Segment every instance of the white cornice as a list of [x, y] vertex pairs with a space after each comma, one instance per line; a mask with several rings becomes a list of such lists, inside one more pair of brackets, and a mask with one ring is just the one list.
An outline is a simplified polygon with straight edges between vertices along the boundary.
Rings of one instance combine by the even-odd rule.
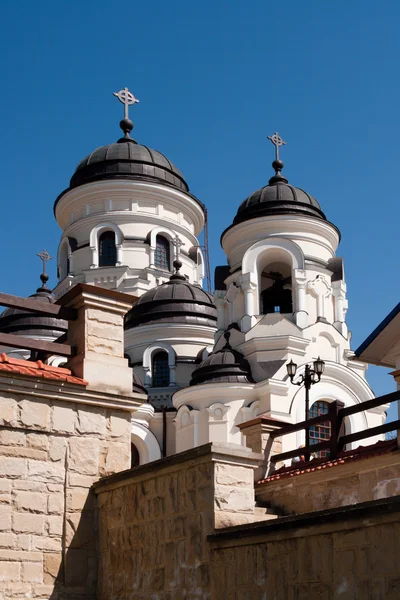
[[225, 404], [230, 401], [244, 399], [249, 403], [259, 398], [255, 389], [255, 384], [245, 384], [221, 382], [216, 383], [210, 383], [192, 386], [177, 391], [173, 396], [173, 405], [177, 410], [182, 406], [192, 402], [201, 398], [201, 402], [207, 404], [208, 401], [215, 401], [215, 397]]
[[271, 352], [275, 351], [279, 352], [284, 351], [302, 356], [306, 355], [306, 350], [310, 343], [309, 339], [288, 335], [283, 335], [281, 336], [255, 337], [244, 342], [239, 345], [238, 348], [247, 358], [254, 353], [266, 351], [267, 352]]
[[[96, 182], [89, 183], [67, 191], [58, 201], [55, 212], [57, 221], [62, 229], [66, 228], [69, 222], [69, 215], [84, 204], [106, 200], [116, 196], [120, 199], [126, 198], [134, 202], [138, 198], [163, 204], [169, 203], [179, 211], [189, 215], [195, 226], [195, 232], [199, 233], [204, 225], [204, 212], [199, 203], [192, 197], [184, 192], [174, 188], [161, 185], [155, 183], [126, 180], [103, 180]], [[120, 211], [125, 214], [129, 211]]]

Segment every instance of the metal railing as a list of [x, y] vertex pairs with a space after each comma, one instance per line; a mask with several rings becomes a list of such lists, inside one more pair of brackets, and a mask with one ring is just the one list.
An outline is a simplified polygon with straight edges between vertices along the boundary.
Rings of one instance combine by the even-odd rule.
[[345, 434], [343, 424], [346, 417], [387, 404], [400, 400], [400, 390], [350, 407], [345, 408], [342, 402], [336, 401], [331, 403], [327, 413], [311, 419], [292, 425], [288, 425], [274, 431], [270, 434], [273, 439], [295, 432], [308, 429], [319, 424], [326, 423], [330, 423], [331, 434], [329, 440], [301, 447], [294, 450], [270, 456], [270, 461], [274, 464], [292, 458], [304, 456], [307, 462], [311, 455], [321, 451], [329, 451], [329, 459], [334, 459], [344, 449], [345, 445], [357, 441], [392, 431], [400, 429], [400, 419], [392, 422], [353, 433]]

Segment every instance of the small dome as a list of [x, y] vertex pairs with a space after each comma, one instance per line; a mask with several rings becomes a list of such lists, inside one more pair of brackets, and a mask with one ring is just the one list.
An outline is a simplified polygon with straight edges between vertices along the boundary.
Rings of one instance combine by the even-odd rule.
[[282, 176], [280, 172], [284, 164], [280, 161], [274, 161], [273, 166], [277, 173], [269, 180], [269, 184], [254, 192], [241, 204], [234, 219], [233, 224], [237, 224], [254, 218], [280, 214], [300, 214], [312, 216], [321, 219], [326, 219], [317, 200], [312, 196], [303, 190], [289, 184], [287, 179]]
[[[53, 317], [45, 316], [41, 314], [14, 308], [8, 308], [0, 314], [0, 333], [8, 333], [25, 336], [44, 337], [57, 338], [66, 333], [68, 329], [67, 321]], [[43, 280], [43, 284], [30, 298], [43, 302], [55, 303], [55, 298], [46, 285], [47, 279]]]
[[74, 188], [89, 182], [114, 178], [148, 179], [166, 183], [186, 192], [189, 188], [181, 172], [161, 153], [157, 151], [136, 143], [133, 139], [121, 138], [118, 142], [97, 148], [79, 163], [70, 181], [70, 189]]
[[244, 358], [242, 354], [230, 346], [229, 342], [230, 332], [224, 333], [226, 343], [222, 349], [212, 353], [193, 371], [190, 386], [209, 383], [227, 382], [232, 383], [250, 383], [253, 381], [249, 364]]
[[166, 322], [171, 323], [182, 323], [209, 326], [215, 328], [217, 317], [216, 308], [212, 296], [198, 285], [190, 284], [185, 277], [178, 273], [181, 265], [180, 261], [175, 261], [174, 265], [177, 269], [177, 273], [171, 276], [169, 281], [143, 294], [133, 308], [127, 313], [125, 321], [125, 330], [145, 324]]

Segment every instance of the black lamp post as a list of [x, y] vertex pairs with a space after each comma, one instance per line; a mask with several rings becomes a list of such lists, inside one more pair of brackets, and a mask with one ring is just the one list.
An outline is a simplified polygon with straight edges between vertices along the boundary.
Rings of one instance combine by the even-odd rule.
[[[318, 359], [313, 362], [313, 368], [308, 364], [306, 364], [304, 374], [301, 375], [298, 381], [294, 381], [297, 369], [297, 365], [291, 360], [287, 365], [287, 370], [291, 383], [298, 386], [304, 385], [305, 389], [305, 420], [309, 420], [309, 392], [312, 385], [319, 382], [324, 371], [325, 365], [324, 361], [319, 356]], [[310, 443], [310, 435], [309, 428], [306, 427], [305, 447], [309, 447]], [[306, 461], [309, 457], [308, 451], [306, 455]]]

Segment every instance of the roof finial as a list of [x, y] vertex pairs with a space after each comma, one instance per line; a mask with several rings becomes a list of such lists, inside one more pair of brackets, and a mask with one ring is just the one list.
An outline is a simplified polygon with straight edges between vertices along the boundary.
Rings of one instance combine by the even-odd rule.
[[173, 262], [173, 268], [175, 269], [175, 273], [170, 277], [170, 281], [179, 280], [186, 281], [186, 280], [185, 276], [180, 274], [180, 270], [182, 266], [182, 261], [178, 258], [176, 258]]
[[274, 134], [267, 137], [272, 143], [275, 147], [275, 159], [272, 164], [275, 171], [275, 176], [272, 177], [269, 182], [271, 186], [272, 185], [280, 182], [283, 183], [288, 183], [287, 179], [286, 179], [281, 175], [281, 171], [284, 165], [284, 163], [280, 160], [279, 153], [279, 148], [284, 145], [286, 145], [286, 143], [278, 133], [279, 132], [275, 132]]
[[129, 118], [129, 106], [139, 102], [139, 100], [125, 87], [124, 89], [119, 91], [120, 92], [113, 93], [124, 106], [124, 119], [120, 121], [120, 126], [124, 134], [124, 140], [130, 140], [130, 133], [134, 126], [133, 122]]
[[46, 284], [49, 278], [49, 277], [46, 271], [46, 265], [47, 261], [52, 260], [52, 258], [49, 254], [44, 248], [40, 253], [37, 253], [37, 255], [43, 262], [43, 271], [41, 275], [40, 276], [41, 282], [42, 280], [42, 286], [36, 291], [41, 291], [45, 290], [47, 291], [48, 289]]

